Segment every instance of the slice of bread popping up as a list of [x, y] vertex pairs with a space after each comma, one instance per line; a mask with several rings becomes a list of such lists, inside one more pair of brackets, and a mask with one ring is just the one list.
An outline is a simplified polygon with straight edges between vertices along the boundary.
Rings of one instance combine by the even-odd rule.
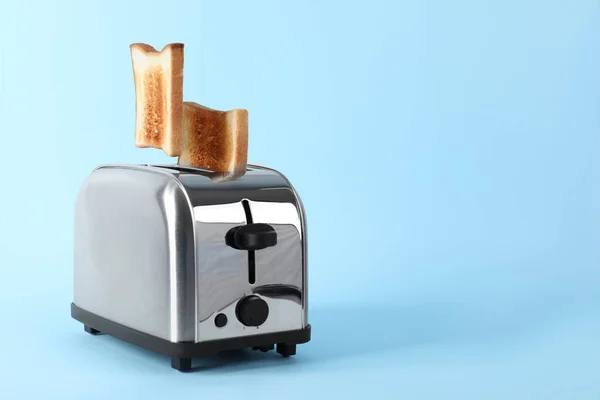
[[212, 109], [193, 102], [183, 102], [183, 127], [182, 150], [178, 161], [180, 165], [196, 166], [223, 174], [222, 179], [239, 177], [246, 172], [248, 145], [248, 111], [243, 109], [237, 109], [224, 112]]
[[178, 164], [207, 170], [215, 172], [213, 180], [230, 180], [244, 175], [246, 171], [248, 144], [248, 111], [243, 109], [224, 111], [215, 110], [192, 102], [183, 102], [183, 44], [176, 43], [165, 46], [159, 53], [151, 46], [144, 44], [132, 44], [131, 49], [136, 95], [136, 118], [135, 141], [137, 147], [150, 147], [163, 149], [168, 156], [179, 156]]
[[173, 157], [180, 154], [181, 144], [183, 85], [184, 45], [179, 43], [166, 45], [159, 53], [151, 46], [144, 44], [132, 44], [130, 48], [133, 66], [136, 97], [136, 108], [135, 141], [136, 147], [152, 147], [164, 150], [166, 154]]

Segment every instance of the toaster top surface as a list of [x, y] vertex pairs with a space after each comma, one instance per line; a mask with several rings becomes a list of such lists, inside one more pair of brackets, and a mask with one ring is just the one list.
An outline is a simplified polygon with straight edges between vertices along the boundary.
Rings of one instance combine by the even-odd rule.
[[116, 169], [145, 171], [149, 173], [157, 173], [171, 176], [179, 181], [185, 189], [193, 206], [230, 203], [246, 199], [257, 201], [269, 201], [297, 203], [296, 193], [288, 179], [278, 171], [265, 167], [254, 165], [248, 165], [247, 171], [242, 177], [231, 180], [220, 180], [220, 174], [200, 169], [175, 165], [123, 164], [108, 164], [97, 167], [97, 169]]

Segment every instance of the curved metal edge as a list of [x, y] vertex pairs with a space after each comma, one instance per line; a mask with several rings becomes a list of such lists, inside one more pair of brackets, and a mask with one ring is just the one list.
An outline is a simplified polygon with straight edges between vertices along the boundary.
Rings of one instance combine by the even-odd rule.
[[261, 166], [251, 166], [253, 167], [271, 171], [281, 176], [290, 188], [297, 203], [300, 216], [302, 231], [301, 237], [302, 245], [303, 273], [302, 279], [303, 291], [303, 295], [301, 299], [303, 312], [303, 318], [302, 323], [305, 328], [309, 325], [308, 318], [308, 238], [307, 240], [308, 235], [306, 215], [305, 209], [302, 201], [298, 193], [287, 177], [281, 172], [272, 168]]
[[[118, 169], [128, 169], [132, 170], [152, 172], [157, 173], [163, 175], [174, 177], [172, 173], [158, 169], [161, 167], [154, 167], [148, 164], [103, 164], [96, 167], [92, 172], [96, 171], [96, 170], [113, 168]], [[167, 168], [166, 164], [164, 167]]]
[[[197, 335], [197, 317], [196, 268], [195, 256], [196, 252], [196, 229], [195, 224], [190, 222], [191, 233], [186, 229], [182, 231], [174, 228], [176, 217], [171, 222], [166, 214], [165, 218], [169, 224], [170, 239], [178, 243], [185, 243], [185, 251], [183, 255], [175, 254], [170, 256], [169, 274], [170, 284], [170, 338], [171, 342], [194, 341]], [[169, 178], [176, 186], [180, 196], [185, 200], [190, 216], [183, 220], [193, 221], [194, 213], [192, 204], [185, 188], [175, 174], [159, 169], [147, 164], [104, 164], [96, 167], [92, 172], [103, 169], [125, 169], [155, 173]], [[168, 247], [179, 249], [180, 246]], [[184, 267], [180, 268], [183, 263]]]
[[[175, 249], [175, 254], [169, 254], [171, 334], [171, 340], [175, 342], [195, 340], [197, 333], [197, 316], [196, 269], [196, 228], [194, 222], [194, 212], [189, 198], [185, 189], [179, 180], [173, 175], [166, 173], [171, 176], [171, 180], [178, 193], [172, 195], [173, 202], [170, 206], [170, 214], [166, 212], [165, 219], [167, 220], [170, 240], [169, 249]], [[182, 201], [187, 205], [183, 219], [176, 215], [184, 210], [176, 205]], [[177, 225], [179, 220], [188, 222], [183, 228]]]

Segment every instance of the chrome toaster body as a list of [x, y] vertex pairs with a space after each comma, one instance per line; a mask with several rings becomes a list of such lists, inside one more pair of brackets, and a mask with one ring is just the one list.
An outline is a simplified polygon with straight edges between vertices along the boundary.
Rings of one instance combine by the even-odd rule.
[[[137, 332], [173, 343], [198, 343], [308, 329], [307, 278], [307, 246], [305, 213], [300, 199], [291, 184], [280, 172], [264, 167], [250, 166], [243, 177], [229, 181], [219, 181], [217, 176], [206, 171], [172, 165], [105, 165], [94, 170], [83, 184], [76, 200], [74, 242], [74, 307]], [[276, 232], [276, 244], [254, 251], [236, 248], [226, 242], [227, 234], [238, 227], [265, 224]], [[239, 315], [240, 301], [250, 297], [262, 299], [268, 306], [268, 318], [258, 326], [249, 326], [241, 322]], [[227, 321], [225, 325], [214, 322], [223, 315]]]

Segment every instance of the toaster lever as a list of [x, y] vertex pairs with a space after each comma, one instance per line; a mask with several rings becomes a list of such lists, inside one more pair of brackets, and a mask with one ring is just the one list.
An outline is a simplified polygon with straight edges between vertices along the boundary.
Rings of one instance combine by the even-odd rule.
[[250, 251], [259, 250], [274, 246], [277, 244], [277, 233], [271, 225], [263, 223], [251, 223], [249, 224], [235, 227], [229, 230], [225, 238], [227, 245], [240, 250], [248, 250]]

